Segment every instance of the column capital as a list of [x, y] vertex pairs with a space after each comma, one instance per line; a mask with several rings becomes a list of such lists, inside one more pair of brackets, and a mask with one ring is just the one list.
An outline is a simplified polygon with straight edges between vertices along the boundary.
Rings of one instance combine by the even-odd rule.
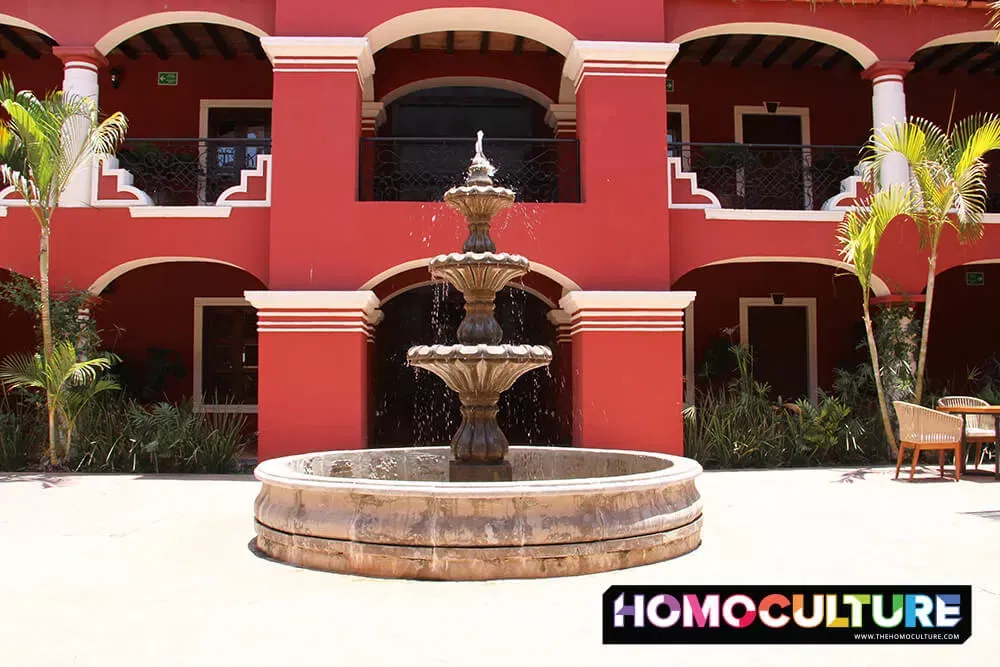
[[571, 332], [572, 318], [569, 313], [561, 309], [554, 309], [547, 312], [547, 319], [553, 324], [556, 329], [556, 343], [569, 343], [571, 340]]
[[361, 128], [363, 132], [368, 132], [374, 135], [376, 131], [386, 120], [385, 105], [381, 102], [363, 102], [361, 109]]
[[258, 329], [259, 333], [322, 332], [348, 332], [363, 333], [371, 337], [374, 327], [382, 320], [382, 313], [378, 308], [380, 301], [374, 292], [365, 290], [353, 291], [327, 291], [297, 290], [293, 291], [244, 291], [244, 298], [258, 310]]
[[66, 67], [70, 67], [72, 65], [89, 64], [88, 69], [99, 69], [107, 66], [108, 62], [104, 55], [99, 52], [95, 47], [54, 46], [52, 49], [52, 54], [59, 58]]
[[651, 42], [627, 42], [574, 40], [564, 65], [563, 76], [574, 82], [574, 86], [578, 90], [585, 76], [621, 76], [665, 78], [666, 69], [678, 52], [680, 46], [675, 43]]
[[366, 85], [371, 82], [375, 67], [368, 39], [364, 37], [310, 37], [266, 36], [261, 38], [261, 45], [271, 62], [275, 72], [333, 72], [356, 73], [360, 84], [367, 94]]
[[545, 118], [546, 123], [553, 129], [557, 137], [561, 134], [575, 134], [576, 130], [576, 120], [577, 110], [575, 104], [562, 104], [554, 103], [549, 105]]
[[586, 331], [657, 332], [683, 332], [683, 310], [695, 300], [695, 292], [689, 291], [572, 291], [560, 300], [559, 305], [571, 318], [571, 335]]
[[866, 69], [862, 73], [863, 78], [870, 80], [874, 83], [878, 83], [882, 80], [892, 79], [901, 80], [913, 69], [915, 64], [911, 61], [887, 61], [878, 61]]

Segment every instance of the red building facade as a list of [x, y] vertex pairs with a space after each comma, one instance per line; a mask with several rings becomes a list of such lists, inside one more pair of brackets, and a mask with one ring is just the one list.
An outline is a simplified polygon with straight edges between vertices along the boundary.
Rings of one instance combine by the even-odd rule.
[[[124, 356], [131, 383], [153, 395], [195, 396], [203, 410], [234, 410], [258, 415], [260, 458], [309, 451], [434, 441], [447, 432], [450, 412], [423, 407], [438, 388], [405, 369], [400, 354], [411, 343], [447, 342], [454, 301], [426, 272], [430, 257], [459, 248], [463, 234], [459, 215], [437, 202], [471, 157], [474, 128], [487, 130], [487, 152], [522, 201], [495, 221], [498, 247], [530, 257], [534, 270], [505, 297], [508, 340], [552, 345], [556, 359], [549, 374], [520, 381], [509, 404], [511, 440], [682, 452], [681, 408], [720, 339], [749, 342], [766, 357], [760, 371], [787, 395], [813, 396], [832, 381], [833, 369], [856, 362], [860, 288], [838, 258], [835, 229], [857, 192], [858, 149], [873, 128], [913, 113], [937, 121], [1000, 108], [1000, 57], [981, 2], [828, 3], [709, 0], [627, 0], [614, 6], [518, 0], [487, 6], [395, 0], [368, 6], [301, 0], [226, 0], [169, 3], [113, 0], [100, 3], [39, 2], [0, 10], [0, 65], [20, 89], [67, 89], [129, 116], [130, 134], [118, 157], [79, 172], [53, 224], [52, 285], [88, 290], [101, 299], [95, 311], [106, 345]], [[998, 296], [1000, 241], [990, 213], [984, 241], [965, 247], [946, 237], [941, 250], [942, 320], [962, 321], [963, 304], [989, 303]], [[876, 265], [875, 296], [919, 299], [927, 276], [914, 229], [900, 223], [889, 231]], [[0, 275], [37, 273], [37, 225], [21, 203], [0, 191]], [[973, 344], [952, 345], [965, 332], [943, 324], [932, 333], [930, 371], [945, 377], [992, 354], [993, 333], [979, 324]], [[31, 346], [30, 320], [4, 309], [1, 353]]]

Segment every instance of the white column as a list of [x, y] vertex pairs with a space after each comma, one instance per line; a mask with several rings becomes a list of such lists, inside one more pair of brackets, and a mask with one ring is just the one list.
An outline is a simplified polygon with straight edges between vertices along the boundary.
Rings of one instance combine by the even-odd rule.
[[[865, 71], [866, 78], [871, 79], [873, 86], [873, 128], [877, 130], [907, 120], [904, 84], [904, 76], [912, 67], [913, 63], [878, 63]], [[894, 184], [907, 184], [909, 180], [909, 169], [905, 158], [900, 154], [894, 154], [887, 158], [883, 166], [880, 185], [884, 188]]]
[[[93, 48], [55, 47], [52, 52], [63, 61], [64, 66], [63, 91], [64, 95], [80, 98], [86, 97], [92, 100], [96, 108], [99, 101], [99, 92], [98, 77], [99, 67], [107, 64], [102, 55]], [[91, 202], [92, 176], [92, 161], [87, 161], [80, 165], [72, 177], [60, 201], [60, 206], [77, 207], [89, 206]], [[83, 125], [89, 121], [81, 119], [77, 122]]]

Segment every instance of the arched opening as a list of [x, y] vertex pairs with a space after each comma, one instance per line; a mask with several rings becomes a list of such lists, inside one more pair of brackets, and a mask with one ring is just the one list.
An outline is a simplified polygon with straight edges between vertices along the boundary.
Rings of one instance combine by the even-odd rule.
[[861, 291], [856, 277], [836, 267], [801, 261], [729, 263], [704, 266], [688, 272], [674, 283], [674, 290], [695, 290], [698, 295], [693, 307], [693, 326], [686, 331], [686, 377], [700, 387], [727, 381], [735, 370], [735, 359], [728, 351], [731, 345], [746, 344], [754, 351], [754, 378], [770, 384], [774, 397], [793, 400], [804, 397], [815, 398], [819, 389], [832, 389], [836, 369], [853, 369], [867, 358], [865, 350], [857, 347], [864, 339], [861, 306]]
[[991, 313], [992, 306], [1000, 301], [1000, 259], [987, 263], [975, 263], [956, 266], [936, 275], [927, 357], [927, 384], [931, 391], [976, 395], [988, 390], [997, 390], [995, 396], [1000, 398], [1000, 357], [997, 353], [997, 342], [1000, 338], [1000, 322]]
[[61, 88], [63, 69], [61, 61], [53, 55], [52, 48], [58, 45], [56, 41], [38, 27], [15, 17], [0, 15], [0, 56], [3, 60], [3, 73], [10, 77], [18, 90], [32, 90], [39, 96]]
[[360, 193], [363, 199], [421, 201], [437, 201], [444, 190], [459, 183], [470, 159], [476, 131], [485, 131], [488, 155], [498, 169], [497, 180], [518, 190], [519, 200], [537, 202], [579, 200], [576, 141], [572, 139], [556, 139], [546, 116], [552, 101], [558, 99], [565, 56], [556, 48], [527, 35], [500, 31], [489, 27], [445, 23], [436, 31], [418, 30], [415, 23], [389, 43], [371, 38], [375, 62], [374, 91], [384, 106], [384, 115], [374, 121], [376, 136], [362, 138], [362, 180]]
[[239, 268], [223, 264], [191, 261], [178, 261], [143, 265], [117, 275], [102, 287], [94, 314], [105, 347], [121, 356], [123, 361], [118, 370], [128, 393], [144, 401], [195, 399], [196, 403], [218, 411], [254, 412], [256, 408], [256, 312], [243, 299], [244, 290], [266, 289], [261, 281]]
[[245, 22], [210, 13], [174, 12], [137, 19], [106, 34], [97, 47], [107, 53], [109, 67], [101, 73], [101, 107], [122, 112], [130, 119], [129, 135], [119, 152], [120, 165], [132, 173], [135, 187], [148, 193], [156, 205], [203, 205], [213, 203], [222, 191], [240, 182], [240, 170], [255, 168], [257, 155], [270, 153], [272, 79], [271, 66], [260, 43], [261, 30]]
[[[907, 111], [909, 115], [928, 119], [943, 128], [972, 115], [984, 113], [1000, 114], [1000, 92], [993, 83], [1000, 74], [1000, 49], [995, 42], [996, 32], [982, 31], [955, 35], [932, 42], [918, 50], [911, 58], [914, 67], [905, 80]], [[988, 158], [993, 167], [987, 171], [987, 211], [1000, 213], [1000, 176], [996, 172], [1000, 162], [996, 154], [989, 154]]]
[[670, 67], [671, 90], [668, 94], [668, 154], [681, 159], [684, 170], [697, 173], [699, 186], [714, 193], [724, 208], [799, 210], [819, 210], [825, 201], [840, 192], [841, 181], [852, 174], [871, 129], [871, 85], [860, 74], [867, 59], [864, 46], [831, 32], [777, 24], [728, 24], [696, 31], [677, 38], [682, 47]]
[[[461, 421], [458, 398], [434, 375], [407, 367], [406, 352], [413, 345], [456, 343], [455, 333], [464, 315], [462, 294], [444, 283], [418, 286], [398, 293], [380, 306], [385, 315], [376, 332], [373, 369], [374, 390], [373, 413], [373, 441], [376, 446], [447, 444]], [[570, 360], [560, 358], [554, 328], [546, 319], [551, 306], [533, 293], [509, 285], [497, 295], [496, 316], [504, 331], [504, 342], [546, 345], [553, 349], [554, 361], [548, 370], [536, 370], [523, 376], [501, 398], [498, 422], [512, 444], [562, 444], [571, 441], [571, 415], [560, 413], [558, 397], [564, 367]]]

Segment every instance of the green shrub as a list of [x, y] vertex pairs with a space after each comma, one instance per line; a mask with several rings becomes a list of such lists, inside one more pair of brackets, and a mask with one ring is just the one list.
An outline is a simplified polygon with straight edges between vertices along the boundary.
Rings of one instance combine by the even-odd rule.
[[37, 462], [46, 442], [46, 419], [43, 407], [36, 401], [27, 396], [16, 396], [0, 390], [0, 471], [9, 472], [24, 470], [33, 461]]

